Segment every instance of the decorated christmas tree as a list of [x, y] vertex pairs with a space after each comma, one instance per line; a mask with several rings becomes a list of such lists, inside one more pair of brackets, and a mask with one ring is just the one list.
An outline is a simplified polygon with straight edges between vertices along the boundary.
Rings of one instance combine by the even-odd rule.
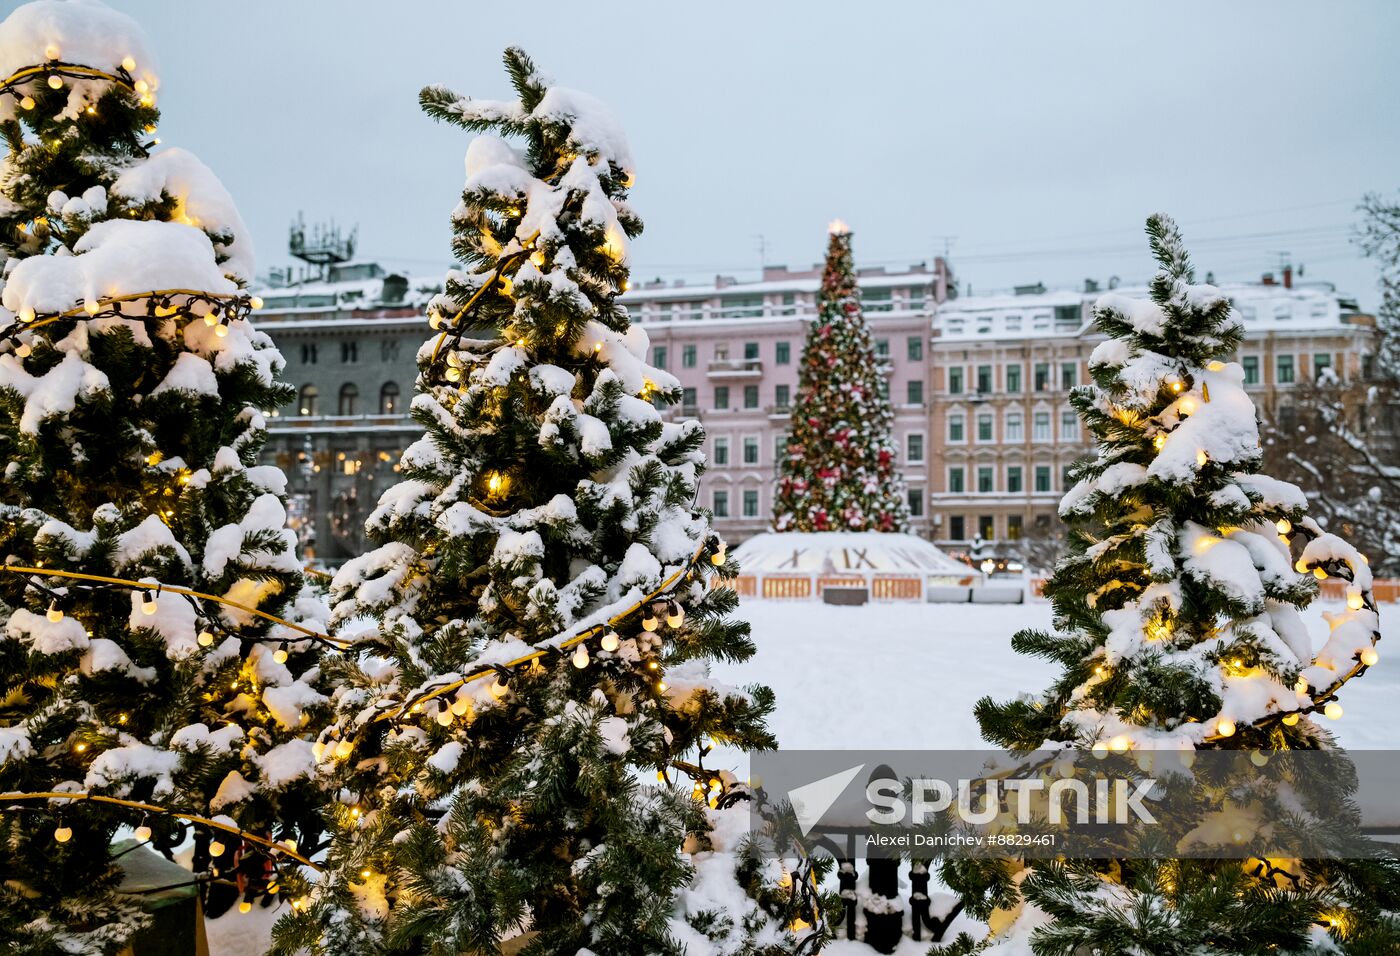
[[0, 128], [7, 150], [0, 172], [0, 443], [5, 479], [0, 486], [0, 682], [0, 947], [8, 952], [103, 953], [118, 951], [147, 921], [139, 901], [115, 893], [121, 873], [108, 848], [119, 831], [168, 852], [194, 834], [194, 868], [228, 884], [208, 901], [211, 912], [260, 896], [292, 849], [275, 841], [314, 844], [318, 820], [310, 793], [312, 716], [327, 700], [316, 691], [320, 603], [306, 592], [283, 510], [284, 475], [253, 463], [264, 436], [264, 412], [286, 401], [279, 353], [249, 322], [252, 248], [235, 206], [211, 170], [177, 148], [154, 152], [158, 75], [137, 25], [96, 2], [35, 2], [16, 9], [0, 26]]
[[850, 231], [842, 222], [832, 223], [816, 318], [810, 326], [803, 353], [786, 454], [781, 460], [773, 524], [777, 531], [852, 531], [907, 532], [909, 524], [907, 491], [896, 469], [896, 448], [892, 434], [893, 415], [881, 362], [864, 319], [854, 273]]
[[766, 687], [729, 687], [708, 677], [709, 660], [742, 661], [753, 653], [746, 624], [732, 619], [735, 592], [710, 585], [726, 564], [725, 547], [693, 502], [704, 459], [698, 422], [669, 422], [657, 408], [680, 398], [677, 380], [645, 362], [647, 337], [614, 299], [627, 287], [629, 244], [642, 225], [626, 201], [634, 164], [620, 125], [596, 98], [547, 81], [521, 51], [504, 55], [516, 99], [480, 101], [431, 86], [420, 97], [428, 114], [479, 134], [466, 150], [466, 187], [452, 220], [458, 261], [428, 313], [433, 333], [421, 350], [413, 414], [426, 433], [403, 454], [401, 482], [384, 493], [366, 528], [380, 547], [346, 564], [333, 583], [333, 625], [365, 653], [338, 668], [337, 720], [319, 744], [324, 773], [339, 786], [325, 872], [298, 887], [294, 913], [277, 927], [279, 953], [492, 952], [503, 940], [528, 941], [528, 953], [765, 953], [791, 950], [809, 881], [787, 879], [777, 861], [744, 850], [748, 813], [728, 806], [745, 796], [734, 777], [704, 765], [712, 746], [771, 747], [764, 721], [774, 702]]
[[[1251, 751], [1250, 783], [1272, 781], [1235, 805], [1225, 798], [1191, 835], [1195, 851], [1151, 859], [965, 861], [948, 865], [944, 876], [993, 927], [988, 953], [1151, 953], [1395, 952], [1400, 935], [1391, 913], [1400, 905], [1400, 867], [1388, 857], [1227, 859], [1222, 846], [1264, 834], [1336, 835], [1357, 822], [1348, 795], [1349, 769], [1332, 780], [1271, 779], [1271, 752], [1333, 752], [1334, 742], [1324, 723], [1341, 718], [1341, 687], [1377, 661], [1378, 619], [1366, 557], [1310, 519], [1306, 500], [1294, 486], [1262, 474], [1259, 431], [1240, 365], [1228, 360], [1242, 339], [1227, 296], [1209, 285], [1198, 285], [1174, 222], [1160, 215], [1147, 220], [1151, 247], [1161, 267], [1146, 301], [1109, 293], [1097, 302], [1097, 327], [1108, 337], [1089, 358], [1093, 383], [1074, 390], [1070, 400], [1096, 440], [1096, 453], [1080, 465], [1059, 510], [1070, 529], [1070, 549], [1045, 588], [1053, 603], [1056, 632], [1022, 631], [1012, 639], [1016, 651], [1054, 660], [1064, 671], [1049, 691], [1003, 704], [982, 699], [976, 713], [986, 739], [1016, 751], [1085, 751], [1152, 764], [1154, 753], [1197, 755], [1200, 751]], [[1318, 578], [1344, 581], [1346, 607], [1326, 613], [1331, 632], [1316, 652], [1299, 611], [1318, 596]], [[1217, 838], [1208, 825], [1228, 814], [1233, 825]], [[976, 948], [965, 938], [954, 951]]]

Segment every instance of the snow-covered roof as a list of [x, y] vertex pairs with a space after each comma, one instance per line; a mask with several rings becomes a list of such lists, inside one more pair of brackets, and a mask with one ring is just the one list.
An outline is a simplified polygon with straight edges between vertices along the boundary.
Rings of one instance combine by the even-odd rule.
[[978, 574], [971, 567], [948, 556], [930, 542], [914, 535], [876, 532], [768, 532], [751, 537], [734, 549], [733, 554], [743, 574], [796, 573], [896, 573], [968, 577]]
[[[312, 280], [289, 285], [258, 284], [254, 289], [263, 299], [265, 313], [368, 308], [418, 307], [423, 305], [443, 287], [441, 275], [423, 276], [406, 275], [400, 272], [386, 271], [378, 275], [328, 281]], [[385, 299], [385, 282], [391, 279], [403, 283], [404, 294], [392, 296], [392, 302]]]
[[[788, 292], [816, 293], [821, 287], [821, 275], [818, 271], [811, 274], [805, 272], [795, 276], [750, 282], [713, 282], [681, 285], [649, 283], [641, 286], [635, 286], [618, 299], [625, 304], [661, 301], [693, 301], [732, 296], [739, 297]], [[938, 279], [938, 274], [929, 268], [921, 271], [908, 271], [895, 273], [873, 272], [857, 276], [857, 285], [863, 289], [906, 287], [927, 287]]]

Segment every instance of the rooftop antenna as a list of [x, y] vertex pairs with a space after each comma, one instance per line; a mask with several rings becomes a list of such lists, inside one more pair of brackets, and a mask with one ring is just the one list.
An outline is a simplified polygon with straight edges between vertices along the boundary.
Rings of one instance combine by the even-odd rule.
[[764, 234], [755, 234], [756, 243], [760, 259], [760, 263], [761, 269], [765, 269], [767, 264], [766, 257], [766, 253], [768, 245]]
[[943, 246], [942, 257], [946, 260], [950, 259], [951, 249], [958, 237], [955, 235], [934, 235], [932, 238], [936, 246], [940, 240]]
[[297, 217], [291, 225], [289, 233], [289, 253], [314, 267], [318, 278], [323, 280], [327, 278], [331, 267], [348, 261], [353, 258], [356, 246], [358, 227], [353, 227], [346, 236], [333, 220], [314, 224], [308, 229], [302, 213], [298, 212]]

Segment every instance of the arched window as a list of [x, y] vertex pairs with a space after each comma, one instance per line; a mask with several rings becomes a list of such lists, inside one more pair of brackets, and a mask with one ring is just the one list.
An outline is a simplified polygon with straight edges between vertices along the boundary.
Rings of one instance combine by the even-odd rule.
[[381, 387], [379, 408], [380, 414], [394, 414], [399, 412], [399, 403], [400, 391], [398, 385], [394, 382], [387, 382]]
[[340, 390], [338, 404], [338, 414], [342, 416], [356, 415], [356, 407], [359, 395], [358, 388], [354, 383], [345, 383]]
[[317, 415], [318, 389], [313, 385], [308, 384], [301, 388], [299, 396], [299, 414], [305, 416]]

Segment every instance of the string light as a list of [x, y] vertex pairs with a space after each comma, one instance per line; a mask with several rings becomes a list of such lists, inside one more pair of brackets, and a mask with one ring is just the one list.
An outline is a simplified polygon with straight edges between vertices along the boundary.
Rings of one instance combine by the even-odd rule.
[[208, 849], [211, 856], [216, 857], [222, 856], [226, 849], [226, 845], [216, 838], [209, 845]]
[[1364, 606], [1364, 600], [1362, 592], [1359, 588], [1349, 587], [1346, 594], [1346, 599], [1347, 607], [1351, 610], [1361, 610]]
[[1378, 662], [1379, 658], [1378, 653], [1374, 647], [1369, 647], [1362, 650], [1359, 656], [1360, 662], [1366, 666], [1373, 666]]
[[56, 599], [50, 603], [47, 612], [47, 620], [52, 623], [57, 623], [63, 620], [65, 613], [61, 607], [60, 608]]
[[1196, 462], [1198, 467], [1204, 467], [1208, 461], [1207, 453], [1203, 450], [1198, 450], [1196, 457]]
[[197, 643], [201, 646], [206, 648], [212, 646], [215, 639], [213, 633], [207, 630], [202, 630], [197, 637]]
[[144, 614], [149, 616], [156, 614], [158, 607], [157, 599], [150, 589], [146, 589], [141, 592], [142, 603], [141, 609]]
[[1229, 737], [1234, 735], [1237, 729], [1235, 723], [1228, 719], [1221, 719], [1217, 724], [1217, 733], [1222, 737]]
[[32, 96], [25, 95], [25, 96], [21, 98], [20, 103], [21, 108], [25, 110], [33, 110], [36, 104]]
[[673, 628], [677, 628], [681, 626], [685, 618], [684, 610], [678, 601], [671, 601], [670, 610], [666, 618], [666, 623]]
[[60, 821], [60, 822], [53, 832], [53, 836], [55, 841], [61, 844], [67, 843], [71, 840], [73, 833], [72, 829]]
[[600, 646], [602, 650], [609, 652], [613, 652], [617, 650], [620, 645], [620, 636], [614, 631], [609, 631], [600, 639]]
[[574, 666], [579, 669], [586, 668], [590, 661], [590, 656], [586, 644], [579, 644], [571, 659]]
[[239, 902], [239, 912], [242, 914], [248, 914], [252, 909], [252, 903], [246, 899]]
[[133, 57], [127, 55], [121, 62], [121, 67], [129, 73], [134, 72], [137, 64]]
[[1344, 712], [1342, 706], [1337, 701], [1332, 701], [1325, 705], [1323, 712], [1326, 717], [1332, 720], [1338, 720], [1342, 717]]
[[1275, 524], [1277, 530], [1280, 535], [1286, 535], [1290, 533], [1292, 529], [1292, 523], [1286, 518], [1280, 518]]
[[58, 74], [53, 74], [48, 77], [47, 84], [52, 89], [57, 90], [62, 89], [64, 84], [62, 79]]
[[1290, 712], [1282, 717], [1282, 723], [1287, 726], [1293, 726], [1299, 723], [1300, 715], [1296, 712]]
[[273, 660], [279, 664], [285, 664], [289, 656], [287, 643], [284, 640], [273, 653]]
[[150, 840], [152, 836], [152, 829], [148, 824], [148, 815], [143, 818], [143, 822], [135, 829], [134, 834], [136, 840], [140, 842], [145, 842]]
[[659, 620], [653, 607], [649, 607], [645, 613], [641, 622], [643, 629], [649, 632], [655, 632], [659, 625]]

